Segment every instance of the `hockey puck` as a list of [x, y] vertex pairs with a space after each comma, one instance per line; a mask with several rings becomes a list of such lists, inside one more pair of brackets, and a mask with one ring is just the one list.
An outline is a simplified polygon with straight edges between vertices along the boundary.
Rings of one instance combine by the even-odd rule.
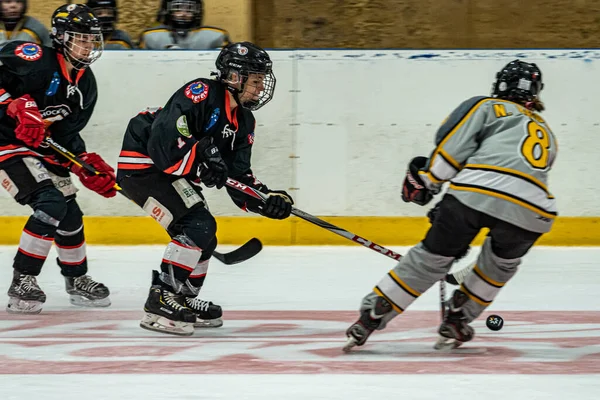
[[486, 320], [486, 324], [487, 328], [493, 331], [498, 331], [502, 329], [504, 322], [503, 318], [501, 316], [497, 315], [489, 315]]

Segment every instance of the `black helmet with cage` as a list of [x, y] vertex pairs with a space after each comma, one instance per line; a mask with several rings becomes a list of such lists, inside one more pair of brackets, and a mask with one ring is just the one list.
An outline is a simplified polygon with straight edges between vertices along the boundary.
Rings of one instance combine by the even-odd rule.
[[170, 27], [176, 31], [187, 31], [201, 27], [204, 13], [204, 5], [202, 0], [162, 0], [160, 8], [157, 15], [157, 22], [161, 23]]
[[500, 70], [496, 75], [496, 79], [492, 87], [492, 97], [506, 99], [521, 104], [527, 108], [541, 111], [545, 110], [543, 104], [539, 98], [540, 93], [544, 86], [541, 71], [537, 65], [533, 63], [528, 63], [517, 59], [509, 63]]
[[108, 35], [113, 33], [116, 28], [114, 27], [118, 21], [118, 9], [116, 0], [87, 0], [86, 5], [91, 8], [94, 13], [100, 21], [102, 25], [102, 31], [104, 35]]
[[76, 70], [86, 68], [100, 57], [103, 51], [103, 37], [101, 29], [101, 22], [87, 5], [79, 4], [68, 4], [60, 7], [52, 14], [52, 26], [50, 34], [53, 43], [53, 47], [65, 57], [73, 66]]
[[[219, 80], [227, 84], [228, 90], [233, 94], [235, 99], [243, 107], [255, 111], [267, 104], [273, 98], [276, 81], [273, 71], [273, 64], [267, 52], [255, 44], [248, 42], [237, 42], [223, 47], [216, 60], [217, 76]], [[240, 103], [239, 99], [239, 95], [244, 92], [250, 76], [254, 74], [260, 76], [264, 87], [256, 100], [248, 100]]]

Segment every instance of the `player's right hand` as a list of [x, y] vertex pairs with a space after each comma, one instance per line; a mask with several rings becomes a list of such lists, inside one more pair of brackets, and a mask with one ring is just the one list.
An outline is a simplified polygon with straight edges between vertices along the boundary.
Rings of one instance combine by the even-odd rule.
[[404, 181], [402, 191], [402, 198], [404, 202], [412, 202], [422, 206], [427, 204], [432, 200], [433, 196], [427, 188], [418, 173], [421, 168], [425, 167], [428, 161], [427, 157], [415, 157], [410, 161]]
[[228, 169], [226, 164], [222, 158], [219, 149], [212, 142], [212, 138], [206, 137], [200, 140], [198, 144], [198, 153], [201, 163], [198, 168], [197, 174], [201, 181], [205, 186], [210, 188], [215, 186], [220, 190], [225, 184], [228, 177]]
[[22, 141], [29, 147], [37, 148], [45, 138], [45, 125], [41, 114], [35, 101], [29, 95], [25, 95], [14, 100], [7, 106], [7, 115], [17, 120], [17, 126], [15, 130], [15, 135], [17, 139]]

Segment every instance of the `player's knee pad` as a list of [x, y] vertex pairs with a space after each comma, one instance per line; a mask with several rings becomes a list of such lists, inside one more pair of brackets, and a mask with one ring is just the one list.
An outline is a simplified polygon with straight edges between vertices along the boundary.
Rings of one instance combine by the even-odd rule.
[[83, 219], [82, 221], [83, 214], [77, 202], [73, 198], [67, 201], [67, 211], [65, 215], [60, 224], [57, 232], [62, 235], [66, 236], [71, 235], [80, 230], [83, 224]]
[[470, 301], [463, 308], [469, 320], [473, 320], [482, 313], [485, 308], [489, 306], [506, 283], [514, 276], [521, 262], [521, 258], [506, 259], [499, 257], [493, 253], [491, 239], [489, 236], [484, 242], [476, 264], [470, 274], [466, 276], [461, 288], [469, 297]]
[[211, 255], [216, 247], [216, 239], [215, 241], [217, 227], [215, 218], [204, 208], [198, 208], [194, 213], [187, 215], [181, 222], [181, 231], [198, 247], [204, 252], [209, 250], [211, 246], [214, 246], [211, 251]]
[[430, 252], [421, 242], [408, 251], [406, 255], [401, 259], [397, 266], [381, 279], [373, 291], [384, 298], [393, 305], [395, 312], [401, 313], [423, 293], [427, 290], [437, 281], [444, 278], [455, 257], [446, 257]]
[[28, 203], [33, 208], [34, 212], [33, 217], [42, 222], [51, 225], [58, 226], [67, 213], [67, 203], [62, 193], [57, 189], [48, 185], [32, 194]]
[[213, 239], [206, 248], [202, 249], [202, 255], [200, 259], [200, 261], [202, 261], [209, 260], [212, 256], [216, 248], [218, 243], [216, 235], [215, 237], [214, 235]]

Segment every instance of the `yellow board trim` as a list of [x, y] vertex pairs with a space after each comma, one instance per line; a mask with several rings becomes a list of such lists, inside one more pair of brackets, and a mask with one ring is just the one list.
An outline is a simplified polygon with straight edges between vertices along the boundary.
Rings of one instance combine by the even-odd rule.
[[[358, 244], [295, 217], [280, 221], [257, 216], [223, 217], [217, 216], [218, 230], [217, 234], [220, 244], [241, 244], [253, 237], [257, 237], [266, 245], [344, 245], [359, 246]], [[423, 239], [430, 225], [426, 217], [402, 217], [346, 216], [344, 217], [322, 217], [324, 220], [383, 246], [412, 246]], [[110, 245], [168, 244], [169, 238], [160, 225], [149, 217], [84, 216], [87, 242], [91, 244]], [[551, 232], [542, 236], [537, 245], [554, 246], [600, 246], [600, 216], [586, 217], [558, 216], [555, 221]], [[0, 244], [18, 244], [20, 235], [28, 217], [24, 216], [1, 216], [0, 221]], [[481, 245], [487, 232], [485, 229], [474, 241], [473, 245]]]

